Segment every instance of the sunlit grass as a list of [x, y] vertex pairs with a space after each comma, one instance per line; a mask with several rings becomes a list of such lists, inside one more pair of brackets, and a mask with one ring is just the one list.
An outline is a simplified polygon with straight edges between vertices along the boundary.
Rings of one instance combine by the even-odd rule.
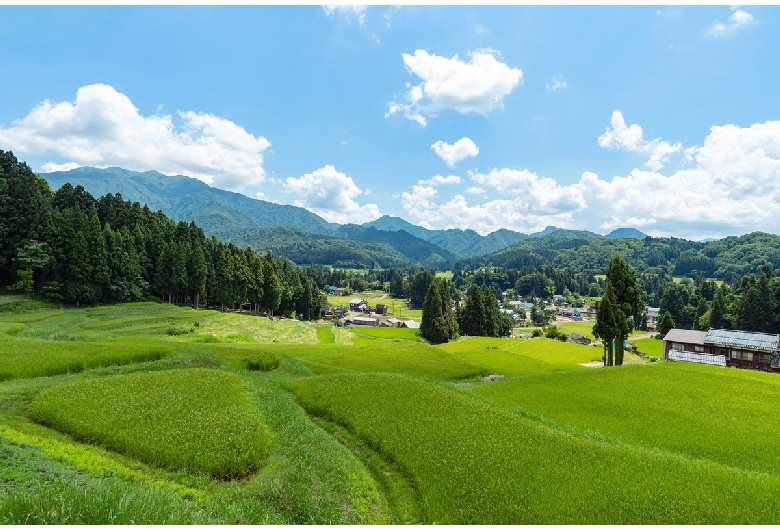
[[718, 524], [778, 523], [780, 516], [776, 509], [775, 490], [780, 484], [777, 477], [738, 471], [715, 464], [636, 448], [575, 437], [436, 384], [397, 375], [351, 374], [298, 380], [293, 385], [300, 402], [313, 413], [342, 424], [399, 465], [410, 476], [420, 495], [426, 522], [446, 524]]
[[566, 426], [597, 431], [608, 437], [665, 451], [671, 451], [747, 470], [780, 474], [780, 423], [768, 419], [775, 416], [777, 397], [780, 393], [780, 379], [774, 374], [729, 369], [686, 363], [657, 363], [560, 374], [540, 374], [517, 380], [504, 380], [475, 388], [474, 392], [504, 406], [538, 415]]
[[268, 452], [270, 443], [266, 427], [251, 407], [240, 380], [233, 374], [211, 369], [185, 369], [151, 373], [140, 373], [106, 378], [50, 388], [40, 393], [33, 402], [30, 413], [35, 420], [70, 434], [82, 440], [135, 456], [158, 466], [201, 472], [218, 477], [242, 476], [256, 469]]

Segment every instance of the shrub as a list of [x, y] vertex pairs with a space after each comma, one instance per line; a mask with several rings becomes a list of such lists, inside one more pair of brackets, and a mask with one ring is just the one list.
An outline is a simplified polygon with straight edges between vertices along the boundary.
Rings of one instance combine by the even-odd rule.
[[174, 325], [169, 326], [166, 330], [166, 334], [173, 336], [183, 335], [187, 334], [194, 333], [194, 328], [184, 325]]
[[543, 335], [543, 333], [541, 329], [537, 328], [533, 330], [531, 335], [535, 338], [538, 337], [542, 337]]
[[271, 352], [263, 351], [254, 354], [244, 360], [246, 365], [247, 370], [254, 371], [271, 371], [279, 367], [280, 361], [279, 357]]

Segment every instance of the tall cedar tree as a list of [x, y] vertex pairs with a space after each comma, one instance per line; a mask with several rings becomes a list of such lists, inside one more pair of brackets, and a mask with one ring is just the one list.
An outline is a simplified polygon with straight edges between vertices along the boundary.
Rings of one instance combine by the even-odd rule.
[[592, 329], [594, 337], [602, 339], [604, 347], [604, 366], [610, 366], [614, 365], [614, 345], [618, 332], [619, 325], [617, 311], [617, 302], [612, 287], [608, 286], [607, 291], [598, 304], [597, 313], [597, 319]]
[[726, 310], [725, 297], [725, 286], [722, 286], [716, 290], [713, 301], [713, 305], [710, 317], [710, 328], [721, 329], [726, 328], [726, 323], [725, 314]]
[[439, 279], [435, 278], [431, 284], [425, 297], [422, 314], [422, 319], [420, 327], [420, 335], [434, 345], [448, 342], [449, 336], [447, 324], [442, 311], [442, 303], [441, 290], [439, 287]]
[[494, 291], [488, 287], [482, 288], [476, 285], [472, 285], [468, 292], [465, 307], [461, 308], [458, 314], [458, 325], [461, 332], [469, 336], [485, 336], [498, 337], [510, 335], [514, 322], [512, 318], [502, 313], [499, 308]]
[[638, 287], [634, 271], [616, 254], [609, 266], [606, 274], [608, 289], [611, 287], [615, 295], [616, 305], [615, 365], [623, 365], [624, 342], [633, 328], [633, 316], [637, 314], [642, 310], [644, 305], [641, 293]]

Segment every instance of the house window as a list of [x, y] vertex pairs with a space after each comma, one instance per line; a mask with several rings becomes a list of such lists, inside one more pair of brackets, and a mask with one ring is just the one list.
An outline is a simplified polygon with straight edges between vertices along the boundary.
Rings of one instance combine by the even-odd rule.
[[672, 350], [681, 351], [685, 351], [684, 344], [678, 343], [672, 343]]
[[769, 363], [771, 359], [771, 356], [767, 354], [764, 354], [760, 355], [760, 362], [765, 363]]
[[694, 349], [695, 352], [698, 353], [704, 353], [704, 347], [702, 346], [695, 346]]

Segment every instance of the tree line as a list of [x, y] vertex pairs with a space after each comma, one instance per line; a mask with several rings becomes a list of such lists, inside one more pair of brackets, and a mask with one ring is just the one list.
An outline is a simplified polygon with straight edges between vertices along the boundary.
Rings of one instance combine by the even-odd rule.
[[271, 315], [298, 315], [305, 319], [317, 319], [325, 297], [304, 270], [287, 260], [206, 237], [202, 229], [193, 223], [175, 222], [162, 213], [112, 194], [96, 199], [80, 186], [65, 185], [55, 191], [24, 162], [18, 161], [13, 153], [0, 150], [0, 284], [15, 290], [74, 305], [140, 301], [155, 297], [166, 302], [235, 309], [244, 307]]

